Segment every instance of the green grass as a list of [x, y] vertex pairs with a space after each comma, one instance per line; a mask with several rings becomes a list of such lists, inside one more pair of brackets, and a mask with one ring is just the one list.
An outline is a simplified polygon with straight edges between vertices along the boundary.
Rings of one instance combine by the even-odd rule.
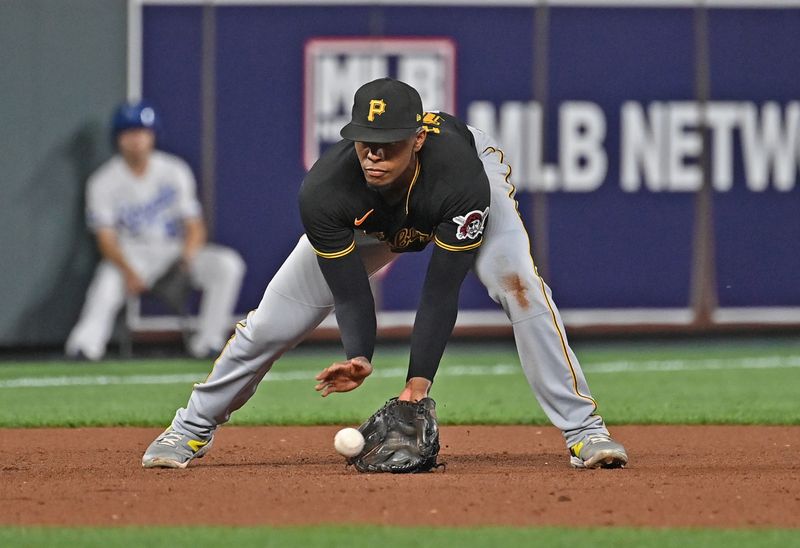
[[[732, 341], [647, 344], [642, 343], [582, 345], [575, 347], [602, 415], [609, 424], [676, 424], [800, 424], [800, 407], [796, 403], [796, 387], [800, 385], [800, 342], [791, 340]], [[51, 362], [3, 363], [0, 367], [0, 427], [129, 425], [162, 426], [170, 421], [176, 408], [185, 405], [194, 382], [202, 382], [211, 367], [209, 362], [189, 360], [145, 360], [137, 361], [112, 361], [98, 364]], [[408, 352], [384, 346], [375, 355], [376, 372], [358, 391], [336, 395], [323, 399], [314, 391], [314, 374], [340, 356], [338, 350], [296, 350], [275, 364], [273, 382], [270, 374], [251, 401], [233, 416], [232, 424], [357, 424], [402, 388]], [[498, 345], [452, 345], [445, 354], [432, 395], [438, 403], [442, 424], [548, 424], [521, 371], [513, 343]], [[32, 387], [11, 387], [14, 383], [63, 378], [98, 383], [101, 376], [116, 384], [105, 384]], [[178, 381], [145, 385], [144, 380], [164, 381], [165, 375], [180, 375]], [[493, 373], [486, 368], [497, 365], [501, 371]]]
[[81, 528], [0, 528], [0, 545], [22, 547], [76, 546], [87, 547], [169, 546], [174, 547], [216, 546], [263, 547], [303, 546], [308, 548], [335, 547], [355, 548], [381, 546], [458, 546], [463, 548], [482, 547], [534, 546], [571, 548], [586, 545], [599, 548], [604, 546], [640, 548], [669, 546], [694, 547], [764, 547], [779, 546], [786, 548], [798, 545], [798, 532], [791, 530], [687, 530], [683, 529], [581, 528], [411, 528], [364, 526], [318, 526], [298, 528], [224, 528], [220, 527], [87, 529]]

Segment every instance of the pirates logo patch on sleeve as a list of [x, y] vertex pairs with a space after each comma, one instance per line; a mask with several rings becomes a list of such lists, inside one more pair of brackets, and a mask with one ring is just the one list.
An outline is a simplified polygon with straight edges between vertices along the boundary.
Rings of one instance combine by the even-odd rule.
[[488, 215], [489, 209], [488, 206], [484, 211], [476, 210], [472, 211], [463, 216], [457, 216], [452, 219], [457, 224], [456, 235], [458, 240], [470, 239], [474, 240], [483, 232]]

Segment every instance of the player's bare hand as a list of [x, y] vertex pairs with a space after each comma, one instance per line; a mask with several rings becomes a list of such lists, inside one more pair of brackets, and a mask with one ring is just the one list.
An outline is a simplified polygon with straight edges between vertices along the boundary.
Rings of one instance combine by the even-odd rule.
[[365, 378], [371, 374], [373, 370], [371, 363], [364, 357], [357, 357], [341, 362], [336, 362], [322, 371], [315, 377], [319, 382], [315, 388], [324, 397], [334, 392], [346, 392], [354, 389], [361, 385]]
[[125, 278], [126, 288], [129, 294], [133, 295], [137, 295], [143, 293], [148, 289], [143, 280], [134, 272], [130, 272], [125, 274]]
[[432, 383], [428, 379], [421, 377], [412, 377], [407, 381], [406, 385], [399, 395], [397, 400], [416, 402], [427, 397]]

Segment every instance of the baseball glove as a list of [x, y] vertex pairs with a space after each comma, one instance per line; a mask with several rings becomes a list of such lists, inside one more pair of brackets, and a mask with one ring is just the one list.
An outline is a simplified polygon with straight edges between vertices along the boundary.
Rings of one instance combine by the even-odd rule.
[[348, 463], [354, 465], [359, 472], [377, 472], [406, 473], [425, 472], [442, 465], [437, 463], [439, 448], [439, 433], [435, 410], [435, 400], [426, 397], [418, 402], [401, 401], [393, 397], [358, 428], [365, 440], [364, 448], [359, 455], [348, 459]]

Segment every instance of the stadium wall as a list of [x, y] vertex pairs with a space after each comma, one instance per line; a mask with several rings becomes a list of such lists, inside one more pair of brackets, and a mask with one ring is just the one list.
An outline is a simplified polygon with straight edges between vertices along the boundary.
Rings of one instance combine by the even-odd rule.
[[[297, 189], [308, 165], [332, 141], [348, 113], [353, 90], [360, 82], [389, 73], [418, 86], [428, 108], [452, 111], [500, 138], [512, 167], [521, 212], [533, 236], [533, 253], [572, 331], [768, 329], [800, 327], [799, 238], [800, 92], [795, 79], [800, 70], [800, 1], [786, 0], [501, 1], [317, 1], [11, 0], [0, 4], [0, 61], [4, 71], [0, 117], [7, 144], [0, 151], [3, 171], [0, 235], [4, 252], [0, 345], [59, 344], [76, 318], [97, 256], [83, 224], [83, 187], [87, 175], [110, 154], [106, 120], [121, 97], [146, 95], [159, 106], [165, 118], [164, 149], [184, 155], [198, 174], [215, 239], [239, 249], [249, 266], [237, 312], [256, 307], [267, 282], [302, 232], [295, 205]], [[407, 334], [424, 272], [426, 254], [402, 257], [376, 285], [383, 334]], [[507, 322], [472, 276], [463, 287], [458, 329], [461, 334], [507, 334]], [[174, 317], [140, 317], [142, 329], [173, 329]]]
[[97, 257], [83, 218], [83, 195], [86, 178], [111, 152], [107, 122], [114, 106], [124, 96], [126, 88], [126, 55], [127, 7], [124, 0], [3, 0], [0, 4], [0, 128], [3, 143], [0, 147], [0, 248], [2, 255], [0, 273], [0, 346], [51, 344], [63, 341], [77, 317]]
[[[213, 192], [216, 238], [243, 251], [250, 268], [241, 302], [253, 304], [302, 231], [294, 204], [302, 175], [322, 150], [338, 139], [338, 128], [347, 121], [353, 90], [363, 81], [389, 74], [407, 80], [420, 89], [427, 108], [453, 112], [500, 138], [511, 165], [520, 209], [533, 237], [534, 256], [569, 324], [573, 328], [699, 330], [800, 324], [800, 293], [797, 289], [799, 217], [800, 97], [795, 77], [800, 71], [800, 3], [789, 1], [558, 1], [280, 2], [196, 2], [141, 1], [141, 56], [133, 55], [129, 93], [141, 92], [162, 103], [175, 119], [171, 144], [191, 159]], [[383, 331], [407, 332], [425, 269], [425, 257], [402, 256], [377, 284]], [[463, 287], [458, 328], [484, 334], [508, 324], [473, 276]], [[204, 163], [211, 152], [213, 173]]]

